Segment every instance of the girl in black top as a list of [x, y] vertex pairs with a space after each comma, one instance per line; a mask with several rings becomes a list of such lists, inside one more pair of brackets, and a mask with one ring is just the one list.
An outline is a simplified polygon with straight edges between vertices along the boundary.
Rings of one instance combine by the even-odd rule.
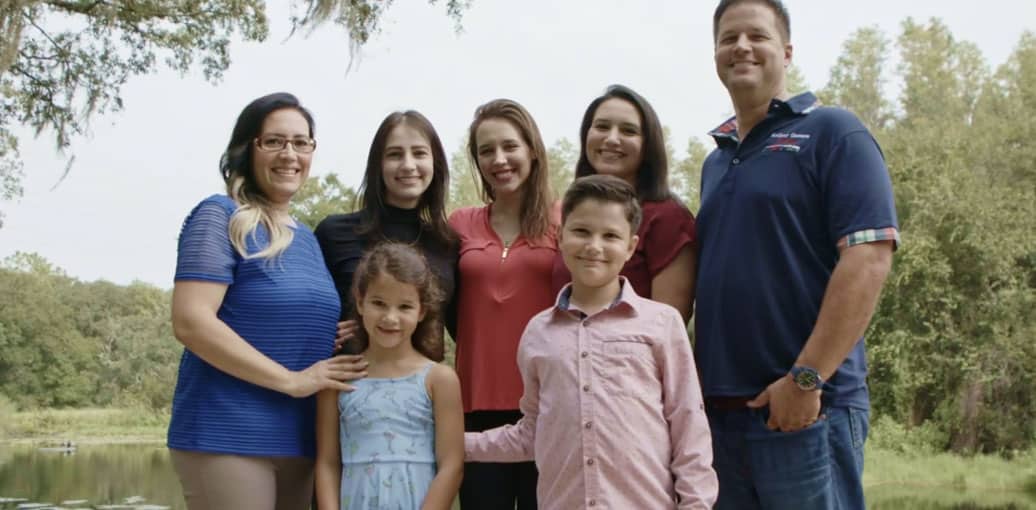
[[[380, 125], [371, 144], [364, 179], [359, 192], [359, 208], [356, 212], [329, 216], [322, 221], [315, 230], [326, 264], [332, 275], [342, 303], [342, 321], [338, 337], [348, 342], [357, 327], [351, 291], [354, 272], [364, 252], [377, 243], [386, 240], [412, 244], [424, 255], [436, 276], [449, 304], [453, 301], [457, 255], [456, 236], [447, 224], [445, 206], [449, 175], [446, 156], [439, 137], [430, 122], [419, 112], [410, 110], [389, 114]], [[452, 333], [452, 321], [446, 320]], [[447, 306], [447, 318], [452, 307]]]

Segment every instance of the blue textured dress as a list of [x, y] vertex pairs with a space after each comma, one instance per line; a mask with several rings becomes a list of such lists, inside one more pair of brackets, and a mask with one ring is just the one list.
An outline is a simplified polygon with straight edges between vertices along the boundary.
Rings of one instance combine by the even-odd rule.
[[[227, 225], [238, 206], [227, 195], [213, 195], [197, 205], [184, 222], [179, 239], [175, 281], [208, 281], [227, 285], [226, 293], [217, 313], [217, 317], [261, 353], [290, 370], [302, 370], [331, 355], [339, 311], [339, 299], [314, 234], [302, 223], [293, 227], [293, 240], [281, 255], [273, 259], [243, 258], [231, 244]], [[168, 446], [174, 449], [212, 453], [257, 456], [313, 457], [315, 453], [315, 401], [313, 397], [297, 398], [244, 381], [212, 366], [186, 348], [181, 357], [168, 433]], [[255, 253], [270, 243], [267, 231], [260, 225], [253, 234], [246, 237], [248, 253]]]
[[341, 510], [414, 510], [419, 509], [436, 474], [434, 421], [432, 404], [425, 386], [427, 374], [436, 363], [430, 363], [414, 374], [397, 378], [365, 378], [352, 382], [355, 391], [339, 395], [340, 437], [342, 463], [341, 498]]

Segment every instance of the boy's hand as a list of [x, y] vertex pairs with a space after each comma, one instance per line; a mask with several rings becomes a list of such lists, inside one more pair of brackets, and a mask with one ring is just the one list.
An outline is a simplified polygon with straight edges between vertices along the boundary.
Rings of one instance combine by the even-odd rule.
[[804, 391], [795, 384], [790, 375], [786, 375], [774, 382], [755, 398], [746, 405], [751, 408], [760, 408], [768, 405], [770, 410], [767, 427], [773, 430], [779, 430], [783, 432], [791, 432], [803, 429], [824, 418], [820, 413], [821, 407], [821, 391]]

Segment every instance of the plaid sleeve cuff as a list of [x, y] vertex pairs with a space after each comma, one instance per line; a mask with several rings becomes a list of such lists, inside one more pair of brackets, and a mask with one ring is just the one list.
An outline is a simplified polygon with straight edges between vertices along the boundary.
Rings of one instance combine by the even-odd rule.
[[871, 229], [854, 232], [839, 239], [837, 243], [837, 249], [842, 249], [861, 244], [882, 241], [893, 240], [893, 249], [897, 249], [901, 241], [900, 235], [897, 228], [890, 227], [881, 229]]

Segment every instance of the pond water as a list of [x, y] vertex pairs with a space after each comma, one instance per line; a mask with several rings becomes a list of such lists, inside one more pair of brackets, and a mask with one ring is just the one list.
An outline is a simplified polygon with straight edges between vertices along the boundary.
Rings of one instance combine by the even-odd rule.
[[[105, 505], [127, 510], [185, 510], [180, 485], [164, 444], [149, 445], [127, 445], [81, 446], [73, 453], [41, 450], [27, 447], [8, 448], [0, 446], [0, 509], [6, 510], [30, 503], [48, 503], [65, 508], [112, 508]], [[4, 499], [18, 499], [26, 501], [4, 503]]]
[[[12, 510], [28, 503], [51, 503], [48, 507], [107, 510], [185, 510], [179, 481], [172, 467], [167, 450], [162, 444], [150, 445], [131, 445], [81, 446], [73, 452], [45, 451], [29, 447], [0, 447], [0, 510]], [[1001, 493], [962, 492], [945, 489], [920, 489], [890, 485], [867, 488], [868, 507], [872, 510], [1015, 510], [1036, 509], [1036, 499], [1021, 493]]]

